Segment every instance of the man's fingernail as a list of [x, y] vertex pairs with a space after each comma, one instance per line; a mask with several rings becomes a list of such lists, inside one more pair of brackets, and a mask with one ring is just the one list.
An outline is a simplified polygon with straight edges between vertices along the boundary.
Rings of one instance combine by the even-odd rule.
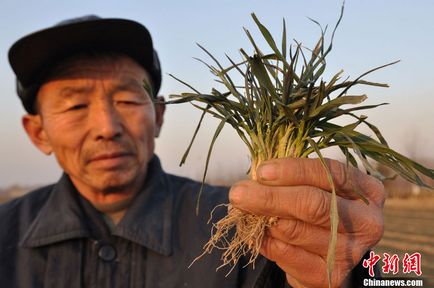
[[267, 163], [269, 164], [261, 164], [258, 168], [257, 172], [258, 176], [259, 179], [265, 181], [271, 181], [276, 180], [278, 176], [276, 167], [277, 168], [275, 164]]

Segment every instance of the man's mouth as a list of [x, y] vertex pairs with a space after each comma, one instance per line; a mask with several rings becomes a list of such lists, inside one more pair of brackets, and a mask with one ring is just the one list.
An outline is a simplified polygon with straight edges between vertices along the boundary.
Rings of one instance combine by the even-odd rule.
[[108, 152], [110, 153], [105, 152], [105, 153], [98, 154], [92, 157], [91, 158], [89, 162], [90, 163], [100, 168], [109, 169], [117, 168], [118, 167], [126, 164], [130, 159], [133, 155], [132, 153], [128, 152]]

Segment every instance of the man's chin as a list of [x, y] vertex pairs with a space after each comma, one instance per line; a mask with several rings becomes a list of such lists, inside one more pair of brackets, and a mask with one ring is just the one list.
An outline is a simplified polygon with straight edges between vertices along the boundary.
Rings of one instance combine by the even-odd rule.
[[102, 169], [90, 169], [79, 175], [81, 177], [73, 177], [77, 175], [70, 175], [72, 181], [74, 182], [77, 189], [85, 189], [93, 191], [93, 193], [108, 194], [134, 194], [141, 189], [146, 177], [146, 170], [142, 171], [138, 165], [131, 165], [130, 167], [126, 167], [123, 169], [110, 170]]
[[127, 193], [131, 191], [131, 190], [135, 190], [131, 182], [117, 181], [111, 181], [108, 183], [102, 183], [97, 186], [101, 187], [99, 189], [102, 193], [106, 195], [108, 194]]
[[117, 176], [105, 177], [106, 178], [99, 181], [98, 182], [100, 183], [95, 183], [95, 186], [99, 188], [98, 190], [99, 190], [104, 194], [123, 193], [127, 193], [136, 192], [135, 190], [139, 189], [141, 187], [138, 187], [137, 178], [133, 177], [125, 177], [128, 175], [123, 175], [123, 177], [119, 177], [119, 175], [115, 175]]

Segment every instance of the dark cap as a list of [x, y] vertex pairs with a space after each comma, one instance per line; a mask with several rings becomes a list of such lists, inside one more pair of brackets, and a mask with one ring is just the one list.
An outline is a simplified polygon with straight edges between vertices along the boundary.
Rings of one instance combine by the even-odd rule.
[[113, 52], [125, 54], [137, 62], [150, 74], [154, 95], [158, 94], [161, 84], [161, 69], [157, 53], [154, 49], [150, 33], [144, 26], [137, 22], [124, 19], [101, 18], [97, 16], [92, 15], [63, 21], [52, 27], [25, 36], [13, 44], [9, 51], [9, 62], [17, 78], [17, 93], [21, 100], [23, 105], [27, 112], [35, 114], [34, 106], [36, 95], [46, 76], [54, 66], [63, 60], [76, 54], [86, 52]]

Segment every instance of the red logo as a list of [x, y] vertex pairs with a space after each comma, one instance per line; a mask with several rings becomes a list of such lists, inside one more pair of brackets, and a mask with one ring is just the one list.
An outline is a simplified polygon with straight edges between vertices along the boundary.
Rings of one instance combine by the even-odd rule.
[[[402, 261], [403, 273], [407, 274], [413, 272], [418, 276], [422, 275], [421, 266], [421, 254], [418, 252], [411, 254], [405, 253]], [[391, 255], [387, 253], [383, 253], [383, 257], [382, 261], [384, 264], [382, 267], [382, 271], [384, 274], [393, 273], [393, 275], [398, 274], [399, 270], [400, 257], [396, 254]], [[380, 255], [377, 254], [371, 250], [369, 259], [364, 259], [362, 264], [364, 268], [369, 268], [369, 274], [372, 278], [375, 276], [374, 267], [381, 258]]]
[[380, 255], [376, 254], [372, 251], [371, 250], [369, 259], [364, 259], [363, 262], [363, 267], [365, 268], [369, 268], [369, 275], [372, 277], [374, 277], [374, 267], [376, 263], [380, 260]]
[[394, 254], [392, 256], [387, 253], [383, 253], [383, 260], [384, 264], [382, 267], [382, 272], [386, 274], [390, 273], [388, 272], [393, 272], [393, 274], [397, 274], [399, 270], [399, 259], [398, 255]]
[[403, 261], [403, 273], [408, 273], [415, 272], [415, 274], [419, 276], [422, 274], [421, 267], [421, 254], [417, 252], [414, 253], [410, 255], [406, 252]]

